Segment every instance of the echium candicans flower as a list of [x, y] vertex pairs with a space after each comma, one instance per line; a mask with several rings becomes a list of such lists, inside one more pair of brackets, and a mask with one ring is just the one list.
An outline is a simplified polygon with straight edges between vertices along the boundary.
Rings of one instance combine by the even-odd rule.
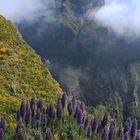
[[83, 125], [85, 122], [85, 116], [83, 116], [82, 123]]
[[107, 124], [104, 128], [102, 136], [102, 140], [108, 140], [109, 136], [108, 138], [108, 128]]
[[55, 117], [55, 113], [54, 104], [50, 104], [49, 111], [49, 117], [52, 119], [56, 118]]
[[0, 140], [4, 140], [4, 132], [2, 128], [0, 128]]
[[17, 111], [17, 120], [18, 122], [21, 117], [20, 110], [20, 107]]
[[31, 119], [32, 115], [31, 112], [32, 114], [31, 109], [28, 109], [25, 114], [25, 119], [26, 127], [30, 122], [31, 124]]
[[27, 102], [26, 105], [26, 111], [30, 109], [30, 102]]
[[49, 104], [46, 109], [46, 114], [49, 114], [50, 104]]
[[118, 135], [117, 133], [118, 137], [118, 138], [122, 139], [123, 137], [123, 133], [121, 125], [118, 130]]
[[36, 129], [38, 130], [40, 127], [40, 120], [36, 120]]
[[37, 103], [37, 108], [39, 108], [42, 113], [43, 109], [43, 101], [44, 100], [40, 99], [39, 100]]
[[138, 131], [136, 135], [136, 140], [140, 140], [140, 133]]
[[62, 102], [61, 98], [62, 100], [61, 96], [59, 96], [57, 101], [57, 105], [60, 101], [61, 104]]
[[45, 140], [54, 140], [54, 138], [52, 132], [50, 128], [48, 128], [47, 127], [46, 132]]
[[31, 110], [32, 118], [34, 118], [36, 114], [36, 109], [35, 105], [32, 105]]
[[43, 114], [42, 123], [43, 127], [46, 128], [47, 124], [47, 118], [46, 113]]
[[74, 114], [74, 118], [77, 118], [78, 110], [79, 110], [79, 106], [77, 106]]
[[73, 110], [76, 110], [76, 97], [74, 95], [72, 98], [72, 104]]
[[95, 132], [97, 130], [98, 124], [98, 117], [96, 113], [94, 116], [94, 118], [91, 125], [92, 125], [92, 132]]
[[77, 122], [78, 124], [82, 124], [83, 116], [82, 110], [80, 108], [78, 111], [77, 118]]
[[89, 125], [90, 120], [88, 119], [90, 118], [86, 118], [85, 121], [84, 125], [84, 129], [87, 129]]
[[36, 116], [36, 120], [41, 120], [41, 113], [39, 107], [37, 110]]
[[72, 103], [70, 101], [68, 104], [68, 111], [69, 115], [72, 115], [73, 111]]
[[84, 104], [85, 103], [81, 102], [79, 108], [80, 108], [83, 113], [84, 111]]
[[0, 120], [0, 128], [2, 128], [4, 132], [6, 132], [7, 126], [7, 124], [5, 118], [2, 117]]
[[59, 98], [57, 104], [57, 108], [56, 112], [57, 114], [57, 118], [61, 119], [63, 116], [62, 103], [61, 98]]
[[126, 131], [124, 135], [124, 140], [129, 140], [129, 135], [127, 131]]
[[22, 118], [24, 119], [26, 110], [26, 103], [24, 99], [23, 98], [20, 106], [20, 113]]
[[113, 121], [112, 121], [110, 125], [109, 134], [109, 139], [107, 140], [112, 140], [115, 135], [115, 125]]
[[82, 111], [83, 113], [84, 111], [84, 104], [85, 103], [81, 102], [79, 107]]
[[33, 95], [30, 102], [30, 106], [34, 105], [35, 107], [36, 103], [35, 95]]
[[137, 130], [137, 120], [135, 119], [132, 124], [130, 134], [131, 137], [135, 137]]
[[62, 107], [64, 108], [66, 104], [67, 96], [65, 93], [62, 95], [62, 101], [61, 99], [62, 103]]
[[101, 128], [103, 129], [108, 123], [108, 112], [106, 112], [104, 116], [101, 124]]
[[90, 138], [91, 138], [92, 134], [92, 129], [90, 125], [87, 130], [87, 137]]
[[128, 125], [128, 133], [130, 133], [132, 124], [132, 121], [130, 117], [127, 119]]

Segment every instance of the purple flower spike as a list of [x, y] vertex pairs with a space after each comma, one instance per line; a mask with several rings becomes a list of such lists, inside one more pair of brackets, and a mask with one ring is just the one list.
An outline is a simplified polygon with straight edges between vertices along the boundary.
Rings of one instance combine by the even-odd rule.
[[124, 136], [124, 140], [129, 140], [129, 136], [128, 132], [125, 132]]
[[102, 139], [103, 140], [108, 140], [109, 136], [108, 138], [108, 126], [106, 125], [103, 132]]
[[118, 132], [118, 138], [121, 138], [119, 139], [123, 138], [123, 134], [122, 127], [120, 125]]
[[130, 135], [131, 137], [135, 137], [137, 130], [137, 120], [135, 119], [131, 127]]
[[74, 95], [72, 98], [72, 104], [73, 110], [76, 110], [76, 97]]
[[77, 122], [78, 124], [82, 124], [83, 118], [83, 114], [81, 109], [79, 109], [77, 116]]
[[66, 104], [67, 97], [65, 93], [64, 93], [62, 97], [62, 107], [64, 108]]
[[74, 114], [74, 118], [77, 118], [77, 114], [78, 114], [79, 107], [77, 106]]
[[82, 101], [79, 107], [82, 111], [83, 113], [84, 111], [84, 103]]
[[55, 115], [54, 104], [50, 104], [49, 111], [49, 117], [53, 119], [55, 118]]
[[46, 109], [46, 114], [49, 114], [50, 104], [49, 104]]
[[42, 124], [43, 122], [43, 127], [46, 128], [47, 124], [47, 117], [45, 113], [43, 116], [43, 120]]
[[140, 140], [140, 132], [137, 132], [136, 136], [136, 140]]
[[46, 131], [46, 135], [45, 140], [54, 140], [54, 139], [51, 129], [47, 128]]
[[89, 126], [87, 132], [87, 137], [90, 138], [91, 138], [92, 134], [92, 130], [91, 126]]
[[20, 107], [17, 111], [17, 120], [18, 122], [21, 117], [20, 112]]
[[25, 120], [26, 126], [30, 123], [31, 123], [31, 119], [32, 115], [31, 113], [32, 113], [30, 109], [29, 108], [26, 112], [25, 116]]
[[32, 104], [31, 110], [32, 118], [34, 118], [36, 114], [36, 107], [33, 105]]
[[30, 109], [30, 103], [28, 101], [26, 104], [26, 111]]
[[109, 135], [109, 139], [107, 140], [112, 140], [115, 135], [115, 125], [113, 120], [110, 125]]
[[26, 103], [24, 99], [23, 99], [21, 103], [20, 110], [21, 117], [24, 119], [26, 110]]
[[89, 118], [86, 118], [85, 121], [84, 125], [84, 129], [87, 129], [89, 125]]
[[43, 110], [43, 101], [44, 100], [40, 99], [37, 104], [37, 108], [39, 108], [42, 113]]
[[102, 129], [104, 129], [104, 128], [108, 123], [108, 112], [106, 112], [103, 118], [101, 125]]
[[40, 120], [36, 120], [36, 125], [37, 131], [40, 127]]
[[64, 116], [63, 115], [62, 104], [61, 98], [59, 98], [57, 104], [57, 109], [56, 114], [57, 112], [57, 118], [60, 119]]
[[2, 117], [0, 120], [0, 128], [2, 128], [4, 132], [6, 132], [7, 126], [5, 118]]
[[30, 105], [31, 109], [33, 107], [31, 106], [36, 106], [36, 100], [34, 94], [33, 97], [31, 98]]
[[128, 119], [127, 117], [128, 127], [128, 131], [130, 134], [132, 123], [132, 121], [130, 117]]
[[95, 132], [97, 130], [98, 124], [98, 117], [96, 113], [94, 116], [94, 118], [92, 124], [92, 132]]
[[36, 116], [36, 120], [41, 120], [41, 113], [39, 107], [37, 110]]
[[70, 101], [68, 104], [68, 111], [69, 115], [72, 115], [73, 111], [72, 103]]
[[85, 122], [85, 116], [83, 116], [82, 124], [86, 123]]
[[4, 132], [2, 128], [0, 128], [0, 140], [4, 140]]

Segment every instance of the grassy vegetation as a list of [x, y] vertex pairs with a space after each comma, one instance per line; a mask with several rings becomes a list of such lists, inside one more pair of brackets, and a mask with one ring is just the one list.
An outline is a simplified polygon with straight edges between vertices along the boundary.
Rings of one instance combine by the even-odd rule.
[[41, 60], [34, 50], [30, 48], [26, 42], [24, 41], [16, 28], [12, 23], [1, 16], [0, 17], [0, 116], [4, 116], [8, 117], [8, 121], [15, 120], [15, 115], [16, 109], [19, 104], [21, 100], [21, 98], [30, 98], [34, 93], [38, 98], [43, 96], [43, 100], [49, 103], [50, 102], [55, 100], [57, 96], [57, 94], [62, 93], [62, 91], [59, 85], [52, 77], [50, 73], [46, 67], [43, 64]]

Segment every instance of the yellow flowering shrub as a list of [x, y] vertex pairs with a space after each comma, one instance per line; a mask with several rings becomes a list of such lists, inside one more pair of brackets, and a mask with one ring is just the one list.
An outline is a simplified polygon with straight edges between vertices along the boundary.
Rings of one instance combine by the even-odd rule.
[[43, 64], [40, 58], [31, 47], [29, 47], [27, 43], [23, 40], [17, 29], [12, 23], [8, 21], [4, 18], [0, 16], [0, 116], [6, 116], [10, 123], [12, 121], [13, 123], [8, 125], [13, 128], [16, 116], [16, 110], [22, 98], [24, 98], [28, 100], [34, 93], [38, 98], [42, 96], [45, 103], [49, 102], [56, 100], [57, 94], [62, 94], [62, 91], [59, 84], [53, 79], [50, 73], [46, 67]]

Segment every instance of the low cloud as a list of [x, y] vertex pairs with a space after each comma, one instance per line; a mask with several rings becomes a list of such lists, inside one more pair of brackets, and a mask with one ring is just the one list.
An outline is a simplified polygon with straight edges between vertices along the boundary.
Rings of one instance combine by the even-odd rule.
[[23, 21], [25, 22], [29, 22], [29, 23], [33, 22], [37, 20], [41, 17], [43, 16], [48, 17], [46, 16], [50, 14], [49, 6], [53, 3], [53, 0], [1, 0], [0, 3], [0, 15], [2, 15], [8, 19], [16, 23], [19, 23]]
[[92, 18], [94, 18], [98, 24], [104, 27], [106, 27], [112, 30], [119, 35], [129, 37], [140, 37], [140, 0], [105, 0], [105, 5], [100, 8], [99, 9], [95, 11], [95, 10], [91, 12], [90, 13], [89, 17]]

